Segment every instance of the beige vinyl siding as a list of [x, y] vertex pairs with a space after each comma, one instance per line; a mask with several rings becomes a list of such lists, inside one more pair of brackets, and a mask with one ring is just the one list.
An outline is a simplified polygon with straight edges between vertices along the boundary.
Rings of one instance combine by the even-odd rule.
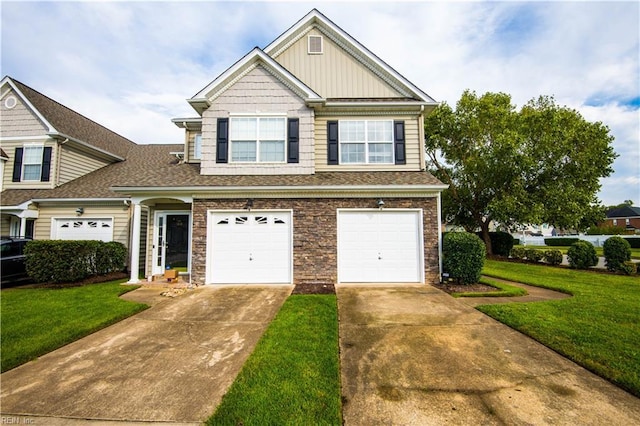
[[11, 232], [10, 231], [11, 217], [13, 216], [9, 215], [5, 215], [3, 214], [0, 218], [0, 235], [5, 236], [10, 236]]
[[[312, 174], [314, 170], [313, 127], [313, 111], [305, 105], [304, 101], [280, 81], [261, 66], [256, 66], [213, 101], [213, 103], [203, 114], [201, 174], [206, 175], [247, 174]], [[217, 118], [228, 117], [232, 114], [246, 114], [250, 116], [264, 114], [282, 114], [289, 118], [299, 118], [299, 163], [294, 164], [278, 163], [220, 164], [216, 163]]]
[[[315, 147], [316, 171], [369, 171], [373, 170], [386, 171], [408, 170], [415, 171], [424, 169], [423, 148], [419, 123], [422, 123], [421, 116], [405, 116], [401, 115], [395, 116], [328, 116], [316, 117], [315, 124]], [[405, 141], [406, 165], [384, 164], [352, 165], [327, 165], [327, 121], [339, 121], [341, 120], [385, 120], [404, 121], [405, 125]]]
[[[8, 93], [3, 96], [0, 101], [0, 136], [5, 137], [37, 136], [46, 134], [47, 128], [27, 106], [19, 96], [11, 89]], [[5, 100], [10, 96], [14, 96], [17, 100], [16, 106], [10, 109], [5, 106]]]
[[193, 163], [197, 163], [201, 162], [201, 159], [195, 159], [195, 136], [201, 133], [201, 130], [185, 130], [185, 139], [186, 147], [188, 162]]
[[60, 153], [59, 162], [58, 185], [60, 185], [92, 172], [109, 164], [108, 162], [88, 156], [64, 145], [61, 146]]
[[[3, 185], [3, 189], [46, 189], [53, 188], [57, 179], [56, 172], [57, 168], [56, 159], [58, 155], [58, 144], [50, 138], [34, 137], [32, 138], [26, 137], [22, 140], [3, 140], [0, 145], [9, 158], [4, 167]], [[15, 148], [27, 146], [25, 145], [42, 145], [46, 147], [52, 147], [51, 165], [50, 178], [49, 182], [30, 181], [18, 182], [12, 182], [13, 171], [15, 160]]]
[[52, 205], [48, 206], [43, 203], [40, 204], [39, 215], [35, 222], [34, 239], [51, 239], [52, 235], [52, 219], [68, 219], [79, 218], [76, 214], [76, 208], [81, 207], [85, 210], [80, 219], [106, 219], [113, 218], [113, 240], [129, 246], [129, 206], [125, 205], [122, 201], [101, 205], [97, 203], [79, 201], [63, 205]]
[[[391, 98], [403, 96], [346, 51], [321, 32], [314, 28], [286, 49], [274, 59], [321, 96], [325, 98]], [[317, 35], [323, 37], [323, 54], [308, 54], [308, 35]]]

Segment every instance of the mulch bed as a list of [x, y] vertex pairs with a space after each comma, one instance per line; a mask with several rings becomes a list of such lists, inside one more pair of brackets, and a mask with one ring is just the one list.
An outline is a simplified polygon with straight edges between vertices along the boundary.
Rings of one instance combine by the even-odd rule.
[[443, 283], [434, 284], [434, 288], [435, 287], [449, 294], [455, 293], [478, 292], [485, 292], [500, 291], [497, 288], [490, 286], [478, 283], [472, 284], [457, 284], [453, 282], [445, 282]]
[[292, 294], [335, 294], [335, 287], [333, 284], [313, 283], [303, 283], [301, 284], [296, 284]]
[[80, 281], [75, 282], [71, 283], [32, 283], [18, 286], [14, 287], [25, 288], [47, 288], [52, 289], [73, 287], [77, 287], [85, 285], [100, 283], [128, 278], [130, 276], [126, 273], [122, 272], [115, 272], [110, 274], [102, 275], [92, 276]]

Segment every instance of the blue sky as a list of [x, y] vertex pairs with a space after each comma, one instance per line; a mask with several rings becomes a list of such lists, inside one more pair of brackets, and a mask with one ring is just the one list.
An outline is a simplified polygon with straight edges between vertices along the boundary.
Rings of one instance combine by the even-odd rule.
[[265, 47], [314, 7], [436, 100], [454, 105], [465, 89], [509, 93], [518, 107], [541, 95], [553, 95], [558, 103], [577, 109], [586, 119], [606, 123], [615, 137], [614, 147], [618, 155], [612, 176], [603, 180], [599, 198], [607, 205], [630, 199], [640, 206], [640, 3], [636, 1], [616, 2], [282, 2], [225, 2], [207, 1], [185, 2], [1, 2], [1, 75], [9, 75], [138, 143], [182, 143], [184, 134], [170, 122], [171, 118], [196, 115], [185, 101], [255, 46]]

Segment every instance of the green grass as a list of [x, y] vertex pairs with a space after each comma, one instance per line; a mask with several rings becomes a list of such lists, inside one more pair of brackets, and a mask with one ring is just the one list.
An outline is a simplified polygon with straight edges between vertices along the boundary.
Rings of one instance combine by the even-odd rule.
[[208, 425], [266, 425], [295, 424], [342, 425], [341, 414], [337, 304], [335, 295], [292, 295], [287, 300], [261, 339], [213, 416], [207, 421]]
[[477, 309], [510, 326], [530, 336], [581, 365], [640, 397], [640, 277], [605, 274], [544, 266], [486, 260], [483, 274], [504, 279], [561, 291], [575, 296], [564, 300], [519, 304], [481, 305]]
[[2, 372], [6, 371], [87, 335], [145, 309], [146, 305], [135, 303], [121, 299], [117, 296], [137, 288], [120, 286], [121, 281], [58, 289], [21, 289], [17, 288], [2, 290], [0, 294], [1, 324], [0, 340]]
[[467, 292], [453, 293], [452, 297], [506, 297], [523, 296], [528, 293], [522, 288], [514, 286], [501, 282], [496, 281], [482, 276], [479, 282], [486, 285], [497, 288], [499, 291], [481, 292]]
[[[526, 246], [522, 245], [514, 245], [514, 247], [526, 248], [530, 248], [542, 250], [556, 249], [561, 251], [565, 256], [570, 246], [547, 246], [541, 245], [543, 246], [529, 245]], [[631, 248], [631, 258], [634, 259], [640, 260], [640, 248]], [[603, 247], [594, 247], [596, 252], [597, 256], [604, 257], [603, 251]]]

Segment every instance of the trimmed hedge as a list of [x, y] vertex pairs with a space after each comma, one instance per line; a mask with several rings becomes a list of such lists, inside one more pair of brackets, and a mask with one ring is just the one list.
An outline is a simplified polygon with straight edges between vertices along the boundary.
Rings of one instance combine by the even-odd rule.
[[581, 240], [578, 238], [562, 238], [553, 237], [549, 238], [545, 238], [544, 241], [546, 246], [569, 246]]
[[534, 249], [526, 249], [526, 257], [529, 262], [537, 263], [544, 259], [544, 252], [540, 250]]
[[630, 244], [625, 239], [618, 236], [612, 236], [605, 241], [603, 245], [603, 252], [605, 259], [605, 264], [608, 271], [622, 271], [623, 269], [624, 263], [631, 260], [631, 251]]
[[[489, 232], [493, 254], [500, 256], [508, 257], [515, 243], [513, 236], [508, 233], [499, 231], [497, 232]], [[475, 234], [482, 240], [482, 234], [483, 233], [479, 232]]]
[[465, 284], [475, 283], [479, 281], [486, 255], [486, 249], [484, 243], [477, 235], [464, 232], [448, 232], [443, 237], [443, 269], [452, 277]]
[[57, 283], [78, 281], [94, 275], [102, 275], [112, 272], [124, 271], [126, 265], [127, 251], [123, 244], [116, 242], [61, 240], [35, 240], [27, 243], [25, 247], [26, 266], [27, 274], [37, 282], [50, 282]]
[[590, 243], [586, 241], [577, 241], [569, 247], [567, 254], [570, 267], [580, 269], [588, 269], [589, 267], [596, 266], [598, 262], [598, 258], [594, 246]]
[[526, 249], [522, 247], [516, 247], [511, 249], [511, 257], [520, 260], [524, 259], [526, 256]]
[[546, 262], [552, 265], [559, 265], [562, 263], [563, 257], [562, 253], [560, 250], [554, 249], [550, 249], [545, 251], [544, 252], [544, 257]]

